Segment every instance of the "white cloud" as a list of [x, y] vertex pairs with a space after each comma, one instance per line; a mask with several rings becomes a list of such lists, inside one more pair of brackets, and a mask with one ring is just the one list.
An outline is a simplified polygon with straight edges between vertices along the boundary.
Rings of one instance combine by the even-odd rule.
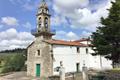
[[9, 26], [17, 26], [18, 24], [18, 20], [16, 18], [12, 17], [8, 17], [10, 16], [6, 17], [2, 17], [1, 19], [1, 23], [2, 23]]
[[[54, 0], [53, 8], [55, 12], [56, 13], [62, 15], [63, 17], [67, 17], [70, 21], [71, 25], [69, 26], [72, 28], [79, 28], [86, 29], [90, 31], [95, 31], [97, 26], [101, 24], [98, 23], [100, 22], [100, 18], [103, 17], [107, 17], [109, 12], [108, 12], [107, 8], [108, 10], [111, 6], [111, 0], [109, 0], [105, 1], [107, 0], [97, 1], [101, 3], [97, 4], [96, 5], [93, 0], [93, 2], [94, 4], [90, 4], [89, 0]], [[95, 6], [95, 8], [93, 7], [91, 7], [91, 5]], [[92, 10], [95, 10], [95, 12], [90, 11]], [[91, 29], [92, 28], [94, 29]]]
[[68, 32], [62, 31], [57, 31], [56, 35], [52, 38], [56, 39], [69, 40], [75, 40], [79, 39], [79, 36], [73, 32], [72, 31]]
[[57, 34], [52, 37], [55, 39], [57, 39], [66, 40], [66, 36], [67, 32], [63, 31], [58, 31], [55, 33]]
[[[14, 38], [17, 38], [17, 31], [13, 28], [7, 30], [6, 31], [0, 32], [0, 39], [5, 40], [10, 40]], [[4, 35], [4, 36], [3, 37], [3, 35]]]
[[[87, 8], [84, 8], [84, 9], [78, 9], [79, 13], [82, 13], [83, 17], [79, 19], [76, 19], [76, 21], [73, 21], [73, 25], [77, 27], [85, 26], [84, 27], [95, 26], [95, 25], [98, 26], [100, 22], [100, 19], [102, 17], [106, 18], [108, 16], [108, 13], [109, 13], [108, 10], [106, 10], [106, 9], [110, 8], [111, 5], [110, 5], [110, 3], [107, 4], [107, 3], [105, 7], [100, 8], [95, 13], [93, 13], [88, 9]], [[78, 24], [82, 26], [77, 26]], [[76, 22], [75, 24], [74, 22]], [[78, 22], [77, 22], [78, 21]], [[76, 24], [77, 24], [77, 25]], [[96, 25], [97, 24], [97, 25]]]
[[[82, 9], [79, 9], [79, 12], [83, 14], [83, 16], [79, 21], [78, 19], [79, 24], [84, 25], [82, 26], [92, 25], [90, 24], [95, 24], [97, 21], [98, 23], [99, 17], [91, 13], [91, 11], [86, 8]], [[92, 19], [92, 20], [91, 21], [91, 19]]]
[[51, 26], [58, 26], [62, 24], [63, 25], [67, 24], [67, 22], [66, 18], [62, 16], [54, 15], [51, 19]]
[[0, 46], [3, 47], [8, 47], [8, 45], [9, 41], [7, 40], [1, 40], [1, 42]]
[[27, 23], [23, 24], [23, 27], [30, 29], [31, 29], [32, 26], [30, 22], [25, 22]]
[[81, 34], [81, 38], [88, 38], [91, 34], [91, 32], [85, 31], [84, 30]]
[[66, 34], [67, 38], [70, 40], [75, 40], [79, 39], [78, 35], [73, 32], [70, 32]]
[[20, 32], [18, 35], [18, 39], [21, 40], [33, 40], [33, 37], [30, 33], [26, 32]]
[[86, 6], [89, 2], [89, 0], [54, 0], [54, 6], [53, 7], [55, 11], [59, 13], [60, 12], [61, 14], [61, 12], [65, 13], [70, 12], [74, 12], [72, 11], [82, 6]]
[[17, 32], [16, 29], [12, 28], [5, 31], [1, 32], [0, 33], [0, 42], [1, 42], [0, 46], [0, 50], [10, 49], [19, 48], [25, 48], [32, 42], [34, 38], [30, 33], [26, 32]]

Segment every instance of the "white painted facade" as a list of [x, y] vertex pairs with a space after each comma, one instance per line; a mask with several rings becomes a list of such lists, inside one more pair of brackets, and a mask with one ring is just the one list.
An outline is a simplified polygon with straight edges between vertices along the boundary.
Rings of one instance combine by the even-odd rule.
[[[78, 69], [77, 68], [76, 64], [79, 63], [79, 67], [80, 71], [82, 71], [82, 67], [85, 65], [88, 69], [96, 69], [94, 70], [98, 69], [96, 70], [110, 69], [112, 68], [112, 64], [111, 66], [112, 62], [111, 61], [106, 59], [106, 58], [99, 56], [93, 56], [90, 54], [94, 52], [91, 47], [83, 47], [79, 47], [80, 51], [79, 49], [80, 52], [78, 54], [77, 50], [77, 46], [73, 46], [61, 45], [53, 45], [53, 51], [54, 59], [55, 59], [53, 63], [53, 67], [54, 69], [59, 66], [60, 66], [60, 61], [64, 62], [63, 63], [64, 68], [65, 66], [65, 72], [74, 72]], [[58, 72], [54, 71], [54, 74], [58, 74]], [[86, 48], [88, 49], [88, 52], [86, 52]], [[88, 43], [86, 42], [81, 42], [84, 43]]]

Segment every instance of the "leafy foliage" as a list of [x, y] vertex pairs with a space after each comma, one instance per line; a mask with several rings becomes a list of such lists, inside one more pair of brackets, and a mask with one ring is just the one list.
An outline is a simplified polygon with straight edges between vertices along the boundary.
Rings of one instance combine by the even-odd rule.
[[4, 73], [14, 71], [19, 71], [24, 67], [26, 58], [24, 55], [20, 54], [13, 54], [15, 55], [10, 55], [5, 57], [4, 62], [3, 68], [2, 71]]
[[110, 12], [108, 17], [104, 19], [105, 18], [101, 18], [101, 23], [103, 26], [98, 27], [96, 32], [93, 33], [91, 37], [92, 37], [93, 40], [92, 43], [96, 48], [93, 48], [93, 51], [94, 49], [96, 55], [106, 55], [107, 57], [108, 58], [112, 60], [113, 62], [118, 63], [120, 58], [120, 0], [116, 0], [116, 2], [112, 2], [112, 6], [110, 10], [109, 8], [109, 12]]

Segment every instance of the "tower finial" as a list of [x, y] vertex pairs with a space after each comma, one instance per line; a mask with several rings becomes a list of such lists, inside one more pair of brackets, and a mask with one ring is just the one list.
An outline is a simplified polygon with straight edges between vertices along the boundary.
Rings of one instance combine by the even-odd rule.
[[42, 0], [42, 2], [45, 2], [45, 0]]

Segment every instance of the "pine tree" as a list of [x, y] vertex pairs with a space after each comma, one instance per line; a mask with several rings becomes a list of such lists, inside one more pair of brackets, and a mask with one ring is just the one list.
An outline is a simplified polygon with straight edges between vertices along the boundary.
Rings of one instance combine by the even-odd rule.
[[116, 0], [116, 2], [110, 2], [112, 3], [112, 7], [109, 10], [109, 16], [106, 18], [101, 18], [101, 22], [102, 26], [98, 27], [95, 33], [94, 31], [91, 37], [93, 39], [92, 44], [97, 48], [93, 48], [94, 52], [95, 50], [95, 55], [103, 55], [112, 60], [113, 62], [113, 66], [115, 62], [116, 63], [120, 63], [120, 0]]

